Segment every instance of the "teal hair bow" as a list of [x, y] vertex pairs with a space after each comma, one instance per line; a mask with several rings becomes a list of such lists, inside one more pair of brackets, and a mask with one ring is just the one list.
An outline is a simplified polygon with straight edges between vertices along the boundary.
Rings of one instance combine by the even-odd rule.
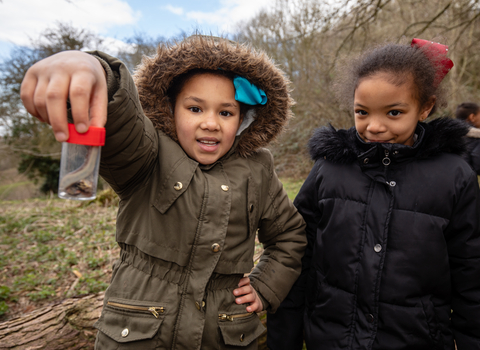
[[233, 80], [235, 88], [235, 100], [243, 103], [249, 105], [256, 105], [258, 104], [265, 105], [267, 101], [267, 97], [265, 92], [261, 89], [260, 89], [245, 78], [240, 76], [236, 75]]

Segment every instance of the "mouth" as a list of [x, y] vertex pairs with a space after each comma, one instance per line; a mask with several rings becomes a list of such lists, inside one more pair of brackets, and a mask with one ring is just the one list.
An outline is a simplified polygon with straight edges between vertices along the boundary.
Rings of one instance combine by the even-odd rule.
[[390, 140], [380, 140], [366, 139], [366, 142], [369, 143], [390, 143]]
[[211, 152], [215, 150], [218, 146], [220, 142], [216, 139], [210, 138], [203, 138], [201, 139], [197, 139], [197, 141], [201, 149], [205, 151]]

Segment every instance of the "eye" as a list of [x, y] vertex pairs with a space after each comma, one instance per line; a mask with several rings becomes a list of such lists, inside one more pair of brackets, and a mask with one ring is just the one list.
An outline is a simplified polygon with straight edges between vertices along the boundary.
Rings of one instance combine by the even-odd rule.
[[192, 112], [195, 113], [199, 113], [201, 111], [199, 107], [191, 107], [187, 108]]
[[400, 115], [401, 113], [400, 111], [396, 110], [392, 110], [388, 112], [388, 115], [395, 117]]
[[365, 116], [368, 115], [368, 112], [364, 110], [360, 109], [356, 110], [355, 109], [355, 114], [357, 114], [361, 116]]
[[228, 111], [221, 111], [220, 114], [221, 115], [225, 117], [231, 116], [234, 114]]

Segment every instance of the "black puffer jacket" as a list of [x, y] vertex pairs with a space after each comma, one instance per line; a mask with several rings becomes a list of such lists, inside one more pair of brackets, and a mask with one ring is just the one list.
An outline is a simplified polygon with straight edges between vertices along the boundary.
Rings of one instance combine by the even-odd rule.
[[480, 128], [470, 127], [468, 134], [466, 135], [467, 145], [467, 150], [464, 155], [464, 159], [468, 162], [476, 173], [480, 176]]
[[406, 349], [410, 350], [441, 349], [454, 350], [454, 339], [459, 350], [480, 349], [480, 234], [479, 221], [480, 207], [479, 188], [475, 174], [465, 161], [458, 156], [464, 149], [462, 137], [467, 131], [460, 122], [450, 119], [437, 119], [428, 124], [420, 123], [416, 131], [418, 139], [413, 147], [396, 144], [366, 144], [357, 135], [355, 129], [337, 131], [332, 128], [319, 128], [310, 142], [311, 154], [316, 163], [294, 202], [307, 223], [308, 245], [302, 274], [287, 298], [276, 313], [268, 315], [268, 343], [270, 349], [300, 349], [303, 328], [308, 349]]

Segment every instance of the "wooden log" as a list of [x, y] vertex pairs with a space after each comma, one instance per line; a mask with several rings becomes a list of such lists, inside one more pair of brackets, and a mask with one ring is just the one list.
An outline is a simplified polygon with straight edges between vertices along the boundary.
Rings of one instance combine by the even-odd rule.
[[93, 349], [97, 330], [92, 326], [100, 316], [103, 304], [104, 293], [93, 295], [77, 298], [70, 298], [63, 301], [34, 311], [26, 315], [9, 320], [0, 324], [0, 350], [34, 350], [38, 349], [53, 350], [67, 350]]

